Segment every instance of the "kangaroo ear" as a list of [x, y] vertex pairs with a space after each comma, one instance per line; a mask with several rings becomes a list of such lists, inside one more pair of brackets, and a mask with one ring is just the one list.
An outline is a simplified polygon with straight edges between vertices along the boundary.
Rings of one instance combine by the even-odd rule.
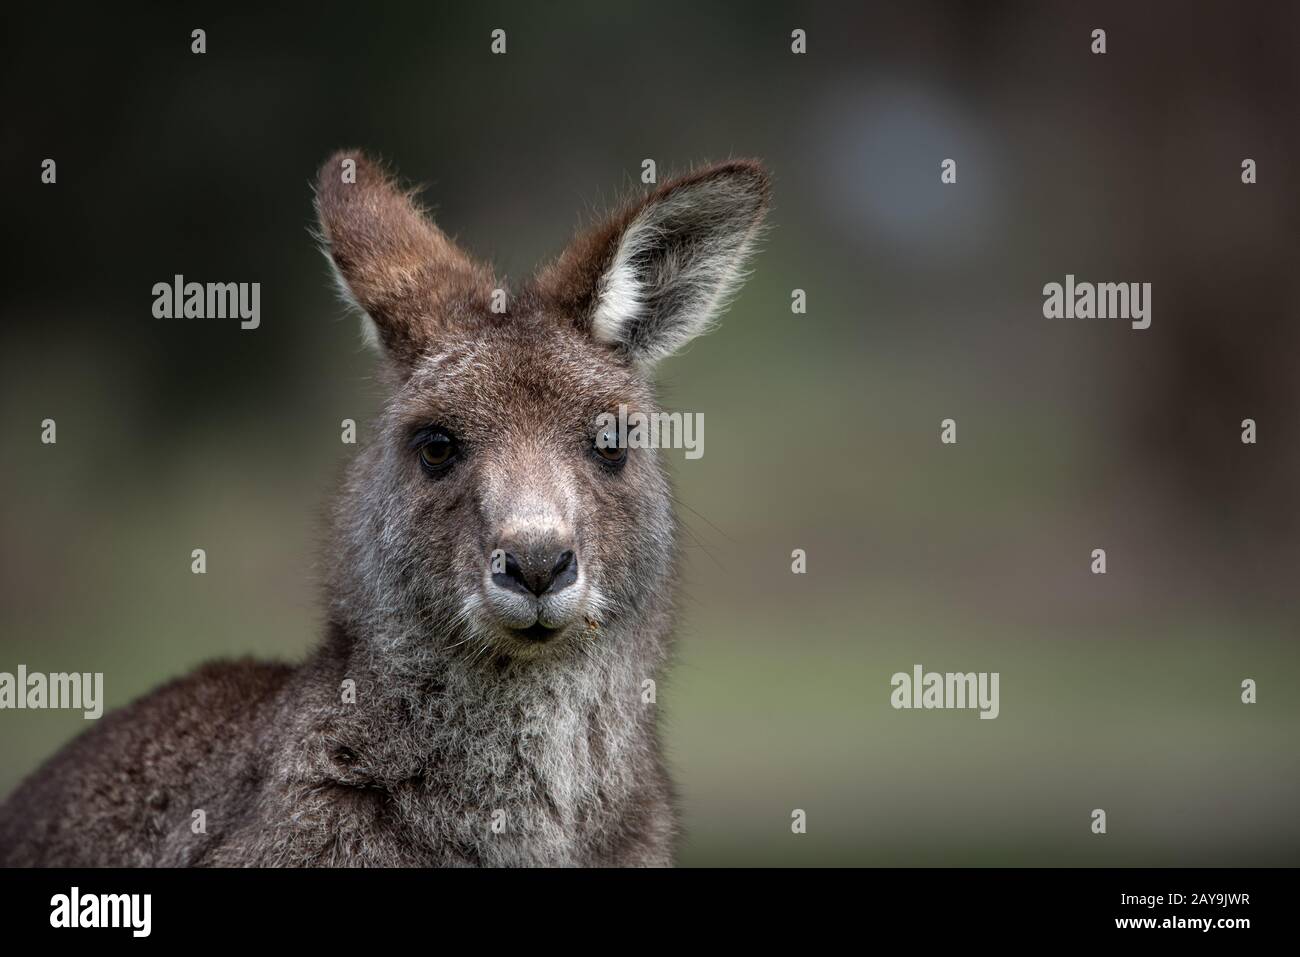
[[753, 161], [732, 161], [702, 169], [667, 183], [574, 242], [563, 255], [538, 275], [538, 288], [599, 341], [610, 345], [634, 362], [649, 365], [663, 359], [709, 328], [743, 280], [746, 260], [753, 247], [769, 203], [770, 179], [762, 167]]
[[413, 191], [401, 190], [381, 167], [357, 151], [340, 151], [321, 167], [316, 186], [316, 206], [323, 249], [333, 264], [343, 294], [373, 321], [374, 329], [389, 355], [400, 365], [409, 365], [457, 310], [473, 305], [486, 307], [493, 285], [490, 273], [467, 256], [431, 222], [413, 200]]

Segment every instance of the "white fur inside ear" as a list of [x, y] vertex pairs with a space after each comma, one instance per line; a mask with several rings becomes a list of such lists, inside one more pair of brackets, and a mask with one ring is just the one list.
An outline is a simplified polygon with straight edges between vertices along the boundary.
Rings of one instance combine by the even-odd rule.
[[638, 363], [653, 364], [675, 352], [691, 340], [709, 330], [745, 277], [745, 261], [752, 248], [761, 210], [750, 194], [736, 192], [729, 182], [706, 183], [650, 205], [626, 227], [613, 260], [599, 283], [591, 330], [596, 340], [625, 349]]
[[371, 316], [362, 310], [361, 315], [361, 334], [363, 342], [366, 347], [375, 351], [380, 351], [381, 345], [377, 325]]
[[377, 325], [371, 316], [358, 303], [349, 286], [333, 259], [326, 250], [326, 259], [330, 266], [332, 276], [337, 293], [346, 306], [354, 310], [360, 315], [362, 340], [365, 346], [376, 351], [381, 351], [381, 343]]
[[623, 339], [624, 333], [644, 309], [643, 285], [633, 264], [634, 258], [644, 250], [646, 242], [637, 240], [637, 235], [644, 235], [645, 231], [635, 221], [623, 236], [613, 262], [602, 279], [598, 292], [597, 303], [592, 322], [592, 334], [598, 341], [615, 345]]

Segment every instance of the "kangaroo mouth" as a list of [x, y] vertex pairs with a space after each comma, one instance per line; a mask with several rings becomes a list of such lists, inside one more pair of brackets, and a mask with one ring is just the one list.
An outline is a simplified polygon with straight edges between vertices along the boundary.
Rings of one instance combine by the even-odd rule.
[[550, 628], [539, 621], [525, 628], [515, 629], [516, 634], [530, 641], [545, 642], [559, 634], [562, 629], [556, 628]]

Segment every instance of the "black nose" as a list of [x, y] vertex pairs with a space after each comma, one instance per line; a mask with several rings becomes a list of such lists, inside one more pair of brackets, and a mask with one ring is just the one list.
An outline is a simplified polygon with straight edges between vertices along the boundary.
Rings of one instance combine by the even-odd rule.
[[565, 588], [577, 581], [578, 563], [575, 553], [570, 549], [543, 548], [534, 549], [499, 550], [495, 560], [500, 559], [504, 567], [504, 571], [493, 569], [492, 580], [498, 586], [538, 596]]

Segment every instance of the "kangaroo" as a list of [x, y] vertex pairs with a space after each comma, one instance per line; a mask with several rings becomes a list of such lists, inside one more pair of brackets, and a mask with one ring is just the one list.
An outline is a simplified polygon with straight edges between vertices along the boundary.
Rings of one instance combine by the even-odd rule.
[[351, 150], [328, 159], [315, 186], [320, 239], [342, 291], [374, 334], [388, 399], [341, 483], [326, 557], [324, 635], [302, 664], [212, 662], [109, 715], [49, 759], [0, 808], [0, 863], [12, 866], [671, 866], [678, 829], [673, 789], [661, 751], [651, 689], [668, 660], [674, 623], [675, 522], [669, 483], [654, 448], [627, 448], [595, 424], [618, 407], [653, 412], [655, 365], [709, 327], [740, 283], [769, 205], [769, 176], [755, 161], [732, 161], [695, 170], [627, 203], [506, 298], [488, 268], [461, 252], [382, 166]]

